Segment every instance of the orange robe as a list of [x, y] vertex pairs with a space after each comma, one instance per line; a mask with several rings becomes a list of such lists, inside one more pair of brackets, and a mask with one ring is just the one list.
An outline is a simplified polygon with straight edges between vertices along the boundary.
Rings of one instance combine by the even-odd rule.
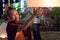
[[18, 32], [16, 33], [16, 37], [15, 40], [25, 40], [24, 33], [23, 35], [23, 31]]

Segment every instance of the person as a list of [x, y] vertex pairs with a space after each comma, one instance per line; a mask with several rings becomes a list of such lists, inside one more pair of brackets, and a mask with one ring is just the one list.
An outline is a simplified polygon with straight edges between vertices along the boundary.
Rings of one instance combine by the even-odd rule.
[[8, 20], [6, 21], [8, 21], [6, 29], [8, 40], [15, 40], [15, 38], [17, 30], [19, 23], [19, 16], [17, 10], [13, 9], [15, 8], [9, 7], [7, 12], [7, 16]]
[[32, 28], [33, 32], [34, 40], [41, 40], [40, 29], [40, 24], [41, 26], [40, 21], [40, 19], [38, 17], [34, 19], [33, 27]]
[[33, 19], [39, 15], [36, 13], [35, 13], [29, 18], [27, 22], [26, 22], [21, 25], [19, 23], [19, 17], [18, 12], [14, 9], [9, 7], [8, 12], [7, 10], [8, 14], [7, 12], [8, 23], [6, 29], [7, 34], [8, 38], [8, 40], [15, 40], [15, 38], [18, 26], [19, 26], [20, 31], [25, 30], [31, 25]]
[[[33, 32], [32, 30], [33, 33], [34, 39], [35, 40], [41, 40], [40, 29], [41, 22], [40, 24], [41, 21], [40, 17], [41, 15], [40, 8], [37, 10], [35, 11], [40, 15], [35, 18], [34, 19], [32, 27]], [[36, 7], [36, 9], [37, 9], [37, 8]]]

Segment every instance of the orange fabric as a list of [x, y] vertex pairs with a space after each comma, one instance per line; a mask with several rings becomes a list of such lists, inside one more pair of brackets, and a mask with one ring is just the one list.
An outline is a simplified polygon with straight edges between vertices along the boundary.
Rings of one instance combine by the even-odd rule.
[[22, 31], [16, 33], [16, 37], [15, 40], [25, 40], [25, 39], [24, 35]]

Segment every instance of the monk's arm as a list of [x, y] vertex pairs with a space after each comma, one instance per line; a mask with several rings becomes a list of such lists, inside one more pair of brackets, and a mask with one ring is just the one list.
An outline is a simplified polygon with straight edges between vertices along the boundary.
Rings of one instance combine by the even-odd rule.
[[21, 27], [23, 28], [21, 29], [25, 29], [24, 30], [28, 28], [32, 23], [34, 19], [35, 18], [39, 15], [36, 14], [34, 14], [26, 21], [28, 22], [23, 23]]

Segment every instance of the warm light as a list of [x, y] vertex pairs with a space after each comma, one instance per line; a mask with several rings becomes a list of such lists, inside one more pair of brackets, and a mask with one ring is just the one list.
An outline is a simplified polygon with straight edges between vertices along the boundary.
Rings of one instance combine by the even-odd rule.
[[60, 7], [60, 0], [28, 0], [28, 6], [31, 7]]
[[8, 36], [4, 35], [1, 35], [0, 38], [6, 38]]
[[5, 38], [5, 36], [1, 36], [1, 38]]

